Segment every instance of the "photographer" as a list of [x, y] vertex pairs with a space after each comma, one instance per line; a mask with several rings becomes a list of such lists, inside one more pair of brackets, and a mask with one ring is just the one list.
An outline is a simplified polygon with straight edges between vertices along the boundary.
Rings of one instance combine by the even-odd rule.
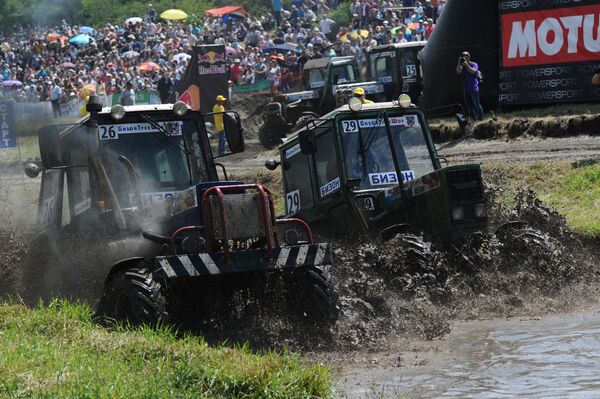
[[598, 68], [594, 70], [594, 74], [591, 81], [592, 85], [600, 85], [600, 68]]
[[471, 61], [469, 52], [464, 51], [458, 61], [456, 68], [457, 75], [462, 75], [464, 80], [464, 97], [468, 113], [474, 120], [481, 121], [483, 118], [483, 111], [479, 97], [479, 83], [478, 74], [479, 68], [477, 63]]

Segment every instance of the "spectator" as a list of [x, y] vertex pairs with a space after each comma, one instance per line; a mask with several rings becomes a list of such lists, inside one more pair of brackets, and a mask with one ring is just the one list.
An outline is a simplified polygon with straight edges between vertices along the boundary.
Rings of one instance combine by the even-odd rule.
[[60, 105], [60, 101], [63, 93], [61, 88], [59, 84], [60, 83], [59, 79], [55, 79], [51, 89], [50, 95], [50, 99], [52, 107], [54, 118], [62, 116]]
[[458, 61], [456, 68], [457, 75], [462, 75], [464, 82], [464, 96], [467, 109], [469, 114], [474, 120], [481, 121], [483, 118], [483, 111], [479, 97], [479, 85], [478, 76], [479, 68], [477, 63], [471, 61], [469, 52], [464, 51]]
[[170, 77], [168, 72], [162, 70], [161, 77], [157, 84], [157, 88], [161, 102], [161, 103], [165, 104], [168, 99], [173, 89], [173, 83]]
[[135, 105], [135, 92], [133, 88], [133, 85], [131, 81], [128, 81], [124, 90], [122, 91], [120, 99], [120, 104], [124, 106], [131, 106]]
[[225, 107], [227, 99], [223, 95], [218, 95], [216, 99], [216, 103], [213, 108], [214, 117], [215, 129], [217, 133], [219, 142], [218, 143], [218, 155], [225, 155], [226, 142], [226, 138], [223, 119], [223, 114], [225, 111]]

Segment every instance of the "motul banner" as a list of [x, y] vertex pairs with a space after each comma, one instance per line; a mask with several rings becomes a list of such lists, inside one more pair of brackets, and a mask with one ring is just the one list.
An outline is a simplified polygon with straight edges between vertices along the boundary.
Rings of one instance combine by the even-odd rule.
[[221, 95], [227, 97], [228, 89], [228, 72], [224, 45], [203, 45], [201, 46], [196, 46], [185, 72], [175, 90], [175, 94], [168, 100], [173, 101], [174, 99], [182, 101], [190, 105], [192, 109], [199, 110], [203, 113], [207, 113], [212, 112], [212, 109], [216, 102], [216, 96]]
[[591, 80], [596, 70], [600, 69], [600, 0], [507, 0], [499, 2], [499, 9], [501, 33], [501, 66], [499, 80], [499, 104], [526, 104], [600, 100], [600, 87], [591, 86]]

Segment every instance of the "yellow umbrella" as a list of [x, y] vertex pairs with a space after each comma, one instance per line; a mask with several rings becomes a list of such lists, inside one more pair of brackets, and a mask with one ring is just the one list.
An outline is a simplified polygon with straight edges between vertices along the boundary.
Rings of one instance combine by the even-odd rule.
[[188, 16], [184, 11], [176, 9], [170, 9], [165, 11], [159, 16], [163, 19], [170, 20], [181, 20], [186, 19], [189, 17]]
[[92, 94], [96, 92], [96, 86], [93, 84], [87, 84], [82, 87], [79, 92], [79, 95], [81, 99], [84, 99]]
[[138, 66], [138, 69], [141, 71], [155, 71], [160, 70], [160, 66], [157, 64], [153, 62], [144, 62]]

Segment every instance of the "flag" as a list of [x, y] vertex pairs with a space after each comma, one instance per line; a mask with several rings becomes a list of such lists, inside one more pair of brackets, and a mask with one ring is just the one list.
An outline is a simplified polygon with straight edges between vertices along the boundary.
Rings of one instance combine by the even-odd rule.
[[219, 95], [227, 96], [228, 90], [228, 70], [226, 60], [225, 45], [203, 45], [195, 47], [184, 75], [178, 83], [173, 95], [169, 98], [168, 102], [182, 101], [188, 104], [194, 110], [199, 110], [203, 113], [207, 113], [212, 112], [212, 109], [216, 102], [216, 97]]

